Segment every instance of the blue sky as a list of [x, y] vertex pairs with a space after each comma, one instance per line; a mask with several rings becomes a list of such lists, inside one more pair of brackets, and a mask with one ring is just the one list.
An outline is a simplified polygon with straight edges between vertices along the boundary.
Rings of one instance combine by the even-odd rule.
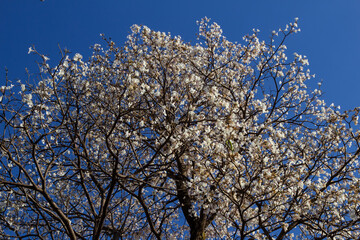
[[254, 27], [261, 30], [261, 38], [267, 40], [271, 32], [299, 17], [299, 25], [302, 31], [287, 40], [288, 56], [295, 52], [305, 55], [309, 58], [311, 72], [316, 74], [316, 81], [323, 81], [324, 97], [327, 103], [334, 103], [341, 106], [343, 110], [360, 106], [360, 43], [360, 1], [356, 0], [341, 1], [337, 0], [256, 0], [252, 1], [232, 0], [215, 1], [211, 0], [183, 0], [179, 1], [163, 0], [58, 0], [47, 0], [43, 3], [39, 0], [0, 0], [0, 85], [4, 84], [6, 66], [9, 71], [9, 78], [13, 80], [20, 79], [26, 79], [25, 67], [36, 73], [36, 57], [27, 54], [29, 46], [35, 45], [36, 49], [47, 55], [51, 58], [50, 64], [55, 65], [60, 56], [58, 46], [69, 49], [74, 53], [79, 52], [87, 58], [91, 55], [90, 46], [96, 43], [103, 43], [99, 34], [103, 33], [120, 45], [124, 42], [132, 24], [142, 24], [159, 31], [170, 32], [174, 35], [181, 35], [186, 42], [196, 42], [197, 25], [195, 21], [207, 16], [216, 22], [223, 28], [224, 34], [228, 39], [241, 42], [242, 36], [250, 32]]

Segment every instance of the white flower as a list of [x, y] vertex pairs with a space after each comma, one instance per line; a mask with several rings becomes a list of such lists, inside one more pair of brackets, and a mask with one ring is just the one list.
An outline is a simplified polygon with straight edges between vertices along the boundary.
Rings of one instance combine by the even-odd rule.
[[32, 94], [27, 94], [23, 96], [23, 102], [25, 103], [30, 107], [34, 106], [33, 105], [32, 98]]
[[289, 224], [287, 223], [282, 223], [282, 227], [284, 231], [287, 231]]
[[83, 58], [81, 54], [77, 53], [76, 53], [73, 59], [75, 61], [79, 61]]
[[43, 58], [45, 62], [49, 60], [50, 60], [50, 58], [44, 55], [42, 55]]
[[63, 68], [62, 67], [59, 71], [59, 76], [63, 76], [65, 73]]
[[29, 55], [30, 53], [35, 52], [34, 49], [31, 48], [33, 47], [29, 47], [28, 52]]
[[358, 217], [355, 210], [353, 209], [349, 211], [350, 218], [353, 220], [359, 219], [358, 218]]

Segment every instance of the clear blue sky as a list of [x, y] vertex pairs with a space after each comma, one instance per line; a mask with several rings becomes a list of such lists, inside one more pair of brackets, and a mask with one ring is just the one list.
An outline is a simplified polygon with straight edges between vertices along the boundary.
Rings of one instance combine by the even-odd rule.
[[242, 36], [250, 32], [253, 27], [261, 30], [261, 37], [265, 40], [269, 37], [272, 30], [277, 29], [292, 21], [295, 17], [299, 17], [299, 25], [302, 31], [289, 39], [287, 43], [289, 57], [294, 51], [309, 57], [311, 73], [317, 74], [316, 80], [323, 80], [323, 86], [326, 102], [341, 105], [343, 109], [360, 106], [360, 0], [348, 0], [344, 1], [336, 0], [232, 0], [183, 0], [179, 1], [163, 0], [48, 0], [44, 2], [38, 0], [0, 0], [0, 85], [4, 84], [6, 66], [9, 70], [9, 77], [14, 80], [19, 79], [26, 79], [25, 67], [36, 71], [35, 56], [26, 54], [30, 45], [34, 45], [37, 49], [51, 58], [50, 64], [55, 64], [59, 58], [58, 44], [62, 47], [70, 50], [74, 53], [78, 52], [89, 58], [91, 51], [89, 47], [95, 43], [103, 43], [99, 35], [102, 32], [120, 45], [124, 42], [132, 24], [142, 24], [159, 31], [170, 32], [174, 35], [180, 35], [187, 41], [195, 42], [197, 30], [196, 20], [206, 16], [221, 25], [228, 39], [241, 42]]

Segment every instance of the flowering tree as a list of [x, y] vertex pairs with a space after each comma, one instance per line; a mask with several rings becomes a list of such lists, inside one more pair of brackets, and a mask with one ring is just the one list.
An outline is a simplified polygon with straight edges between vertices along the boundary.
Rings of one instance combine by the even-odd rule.
[[226, 41], [219, 26], [205, 18], [200, 23], [199, 43], [195, 45], [186, 44], [179, 38], [134, 25], [125, 45], [121, 49], [108, 40], [106, 51], [96, 44], [91, 59], [84, 62], [80, 53], [71, 58], [66, 51], [57, 66], [51, 68], [47, 63], [49, 59], [30, 47], [29, 51], [41, 56], [40, 73], [35, 84], [7, 82], [1, 89], [0, 120], [3, 130], [0, 139], [1, 154], [0, 183], [0, 236], [4, 239], [193, 239], [356, 239], [360, 237], [359, 190], [359, 131], [354, 130], [358, 120], [359, 109], [341, 112], [333, 106], [327, 106], [320, 98], [321, 90], [307, 90], [305, 82], [312, 77], [307, 69], [308, 60], [297, 53], [292, 61], [286, 58], [284, 41], [288, 36], [299, 31], [296, 21], [285, 28], [274, 31], [268, 43], [259, 41], [256, 30], [244, 38], [244, 45]]

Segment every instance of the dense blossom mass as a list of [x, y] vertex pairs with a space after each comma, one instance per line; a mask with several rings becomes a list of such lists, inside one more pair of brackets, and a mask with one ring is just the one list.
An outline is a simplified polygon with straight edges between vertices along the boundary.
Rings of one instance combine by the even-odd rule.
[[146, 27], [134, 25], [126, 43], [121, 48], [104, 38], [107, 48], [95, 44], [92, 57], [85, 61], [82, 55], [64, 52], [58, 65], [50, 67], [48, 58], [32, 47], [28, 53], [36, 54], [42, 59], [39, 75], [29, 75], [29, 81], [13, 82], [7, 79], [7, 84], [0, 89], [1, 158], [0, 163], [0, 239], [178, 239], [358, 239], [360, 235], [359, 131], [357, 127], [359, 110], [341, 111], [333, 105], [327, 106], [321, 98], [321, 90], [307, 88], [306, 81], [313, 77], [307, 68], [308, 62], [305, 56], [294, 54], [290, 61], [285, 54], [285, 38], [298, 31], [297, 20], [284, 28], [274, 32], [268, 42], [258, 40], [258, 29], [243, 38], [242, 44], [231, 42], [224, 37], [219, 26], [205, 18], [199, 22], [199, 39], [195, 46], [164, 33], [153, 31]]

